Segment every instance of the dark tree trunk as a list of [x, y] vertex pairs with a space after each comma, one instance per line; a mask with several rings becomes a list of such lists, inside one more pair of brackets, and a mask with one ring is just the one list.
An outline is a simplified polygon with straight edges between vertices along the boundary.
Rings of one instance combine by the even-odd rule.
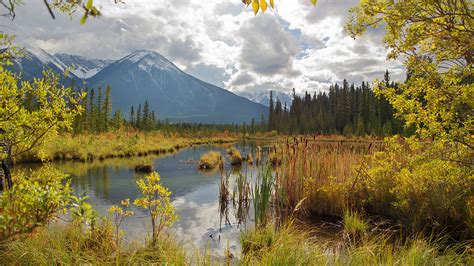
[[2, 161], [2, 166], [4, 174], [4, 182], [2, 182], [2, 190], [6, 190], [11, 188], [13, 185], [12, 179], [11, 176], [11, 165], [9, 161], [9, 159], [6, 159]]
[[11, 150], [9, 146], [8, 148], [8, 145], [3, 146], [5, 147], [6, 158], [2, 160], [2, 168], [4, 176], [1, 181], [0, 184], [0, 188], [3, 192], [4, 191], [11, 188], [13, 185], [11, 174]]

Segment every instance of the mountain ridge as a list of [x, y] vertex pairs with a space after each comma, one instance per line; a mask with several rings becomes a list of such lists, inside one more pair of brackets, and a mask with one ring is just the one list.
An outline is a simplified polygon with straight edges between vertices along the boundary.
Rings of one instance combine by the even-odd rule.
[[[50, 55], [42, 49], [32, 52], [27, 50], [28, 56], [14, 63], [16, 70], [22, 72], [22, 78], [27, 79], [40, 76], [43, 68], [50, 68], [57, 73], [63, 73], [70, 62], [77, 62], [71, 70], [71, 79], [77, 80], [76, 84], [85, 84], [90, 88], [105, 87], [110, 84], [112, 91], [111, 95], [114, 108], [128, 114], [131, 106], [137, 106], [148, 100], [151, 110], [156, 112], [159, 118], [175, 121], [203, 123], [239, 123], [250, 122], [252, 118], [260, 120], [262, 116], [267, 117], [268, 109], [263, 105], [253, 102], [246, 98], [214, 85], [208, 83], [186, 73], [180, 69], [172, 62], [157, 52], [146, 50], [138, 50], [117, 60], [110, 60], [92, 59], [75, 55], [63, 54]], [[85, 75], [95, 72], [88, 78], [81, 78], [80, 74]]]

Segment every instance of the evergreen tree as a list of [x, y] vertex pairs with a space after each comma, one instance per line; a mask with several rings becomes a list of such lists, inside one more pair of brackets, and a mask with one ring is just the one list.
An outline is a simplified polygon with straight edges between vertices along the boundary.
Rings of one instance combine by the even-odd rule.
[[143, 112], [142, 125], [142, 129], [145, 130], [150, 130], [150, 120], [151, 116], [149, 108], [149, 104], [147, 100], [146, 100], [144, 104]]
[[95, 110], [96, 110], [94, 102], [95, 92], [93, 88], [92, 87], [89, 97], [89, 101], [88, 120], [88, 130], [90, 131], [94, 131], [95, 127], [95, 122], [96, 114]]
[[135, 126], [136, 128], [141, 130], [142, 128], [143, 123], [142, 116], [142, 108], [140, 103], [137, 110], [136, 119], [136, 124]]
[[269, 130], [273, 130], [274, 128], [274, 106], [273, 97], [273, 93], [274, 92], [270, 91], [269, 108]]
[[117, 129], [121, 128], [123, 124], [123, 119], [122, 112], [120, 110], [116, 110], [113, 115], [112, 122], [112, 126]]
[[[351, 135], [355, 134], [360, 135], [370, 134], [379, 135], [389, 135], [395, 133], [404, 133], [403, 129], [400, 121], [394, 117], [392, 107], [384, 98], [380, 98], [375, 95], [366, 82], [362, 82], [361, 86], [357, 87], [344, 80], [342, 85], [334, 84], [330, 86], [328, 92], [311, 95], [307, 93], [302, 96], [298, 96], [293, 88], [293, 99], [291, 107], [288, 110], [285, 104], [284, 108], [278, 98], [275, 104], [272, 98], [270, 108], [271, 116], [269, 121], [270, 129], [275, 129], [279, 132], [294, 134], [338, 134]], [[386, 72], [384, 78], [386, 83], [392, 86], [398, 86], [390, 81], [389, 73]]]
[[130, 124], [133, 128], [134, 127], [136, 126], [136, 122], [135, 113], [134, 107], [132, 104], [130, 111]]
[[105, 131], [109, 131], [110, 130], [110, 126], [109, 126], [111, 119], [112, 109], [111, 92], [111, 87], [109, 86], [107, 86], [105, 100], [103, 108], [103, 117], [104, 129]]
[[95, 122], [95, 129], [94, 131], [98, 132], [102, 132], [103, 130], [103, 120], [104, 122], [103, 116], [104, 116], [103, 112], [103, 108], [102, 89], [100, 86], [98, 89], [97, 102], [95, 108], [96, 109], [95, 113], [96, 117]]

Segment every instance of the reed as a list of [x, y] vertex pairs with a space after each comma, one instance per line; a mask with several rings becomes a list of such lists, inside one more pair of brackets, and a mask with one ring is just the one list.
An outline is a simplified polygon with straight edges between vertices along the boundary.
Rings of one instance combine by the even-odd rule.
[[247, 220], [248, 214], [250, 206], [251, 186], [246, 174], [238, 173], [236, 180], [236, 186], [234, 186], [233, 196], [232, 198], [233, 206], [236, 211], [235, 215], [239, 226]]
[[253, 200], [255, 216], [255, 223], [257, 227], [265, 226], [268, 221], [270, 213], [270, 205], [275, 188], [275, 180], [272, 171], [271, 166], [267, 165], [268, 166], [262, 166], [262, 170], [258, 173], [252, 196], [253, 196]]
[[229, 225], [231, 224], [229, 218], [229, 213], [230, 191], [229, 193], [230, 186], [229, 179], [231, 174], [226, 174], [225, 176], [223, 170], [221, 170], [221, 177], [219, 187], [219, 203], [220, 225], [220, 229], [222, 228], [222, 224], [224, 221], [224, 225]]
[[[287, 140], [285, 144], [279, 143], [272, 148], [269, 159], [277, 169], [279, 182], [277, 188], [281, 193], [282, 201], [288, 208], [293, 208], [304, 199], [302, 208], [315, 215], [333, 215], [342, 216], [344, 211], [348, 206], [348, 197], [347, 192], [349, 188], [352, 177], [355, 173], [353, 168], [364, 160], [365, 155], [375, 150], [374, 145], [370, 143], [358, 142], [330, 141], [332, 140], [321, 141], [317, 139], [307, 138], [295, 138], [292, 140]], [[381, 145], [377, 144], [377, 149], [381, 149]]]
[[472, 239], [474, 235], [472, 204], [473, 195], [472, 168], [462, 167], [459, 163], [445, 159], [438, 151], [434, 152], [430, 142], [423, 142], [394, 137], [381, 142], [377, 141], [367, 142], [362, 141], [328, 140], [313, 139], [309, 137], [296, 137], [285, 142], [280, 142], [271, 148], [271, 154], [280, 158], [282, 162], [281, 166], [275, 166], [278, 201], [281, 206], [291, 211], [302, 201], [301, 208], [309, 216], [334, 216], [343, 219], [347, 210], [355, 210], [368, 215], [381, 217], [403, 225], [406, 229], [404, 234], [419, 233], [447, 233], [456, 240]]

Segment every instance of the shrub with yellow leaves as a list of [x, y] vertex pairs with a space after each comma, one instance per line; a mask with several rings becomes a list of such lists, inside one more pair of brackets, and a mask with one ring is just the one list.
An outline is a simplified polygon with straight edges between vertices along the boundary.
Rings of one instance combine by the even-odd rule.
[[151, 218], [152, 230], [152, 245], [155, 246], [157, 242], [159, 235], [163, 230], [163, 229], [172, 225], [177, 221], [178, 217], [175, 213], [175, 209], [171, 203], [170, 197], [171, 193], [168, 189], [161, 184], [159, 174], [156, 172], [152, 172], [143, 179], [137, 180], [137, 185], [142, 195], [142, 197], [135, 200], [134, 204], [147, 210]]
[[111, 214], [113, 218], [113, 220], [115, 227], [115, 233], [116, 243], [117, 249], [119, 246], [122, 232], [120, 228], [123, 222], [126, 218], [134, 215], [133, 211], [129, 210], [130, 203], [130, 199], [126, 199], [121, 201], [121, 206], [114, 205], [109, 208], [109, 214]]

